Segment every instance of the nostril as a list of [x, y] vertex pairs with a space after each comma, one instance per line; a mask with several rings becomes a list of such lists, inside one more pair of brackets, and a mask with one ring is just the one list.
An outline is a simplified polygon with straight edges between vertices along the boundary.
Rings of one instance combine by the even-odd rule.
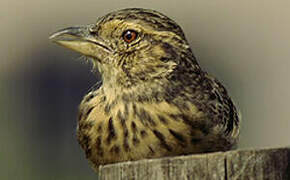
[[98, 35], [98, 31], [96, 27], [94, 26], [90, 27], [89, 28], [89, 33], [92, 35]]

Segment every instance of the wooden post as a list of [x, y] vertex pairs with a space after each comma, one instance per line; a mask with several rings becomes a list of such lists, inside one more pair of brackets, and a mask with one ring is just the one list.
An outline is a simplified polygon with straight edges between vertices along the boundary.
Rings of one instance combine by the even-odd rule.
[[106, 165], [99, 168], [100, 176], [100, 180], [179, 180], [205, 180], [203, 179], [210, 180], [221, 179], [226, 180], [239, 179], [262, 180], [266, 179], [273, 180], [290, 180], [290, 146], [289, 148], [285, 148], [250, 150], [241, 150], [193, 155], [163, 158], [159, 159], [150, 159]]

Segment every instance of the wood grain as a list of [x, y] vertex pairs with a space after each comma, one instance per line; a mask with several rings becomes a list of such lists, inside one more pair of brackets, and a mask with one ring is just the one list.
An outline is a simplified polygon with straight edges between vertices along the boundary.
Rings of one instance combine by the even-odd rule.
[[102, 166], [99, 169], [101, 180], [169, 180], [209, 179], [207, 180], [218, 179], [230, 180], [249, 179], [262, 180], [266, 179], [277, 180], [290, 180], [290, 150], [289, 146], [284, 148], [262, 149], [244, 150], [240, 150], [224, 152], [220, 152], [196, 155], [181, 156], [175, 157], [170, 157], [158, 159], [151, 159], [113, 164]]

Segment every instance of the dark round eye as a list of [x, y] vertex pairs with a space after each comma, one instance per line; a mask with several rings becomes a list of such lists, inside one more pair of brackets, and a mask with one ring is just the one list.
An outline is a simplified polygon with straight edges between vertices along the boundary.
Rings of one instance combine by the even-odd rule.
[[133, 30], [127, 30], [125, 31], [124, 31], [122, 36], [125, 42], [130, 43], [136, 39], [137, 37], [137, 32]]

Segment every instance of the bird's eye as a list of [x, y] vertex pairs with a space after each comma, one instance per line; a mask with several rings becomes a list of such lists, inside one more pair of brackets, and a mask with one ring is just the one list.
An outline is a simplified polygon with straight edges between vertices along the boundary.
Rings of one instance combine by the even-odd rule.
[[136, 31], [132, 30], [128, 30], [124, 31], [124, 32], [122, 36], [125, 42], [130, 43], [136, 39], [138, 34], [137, 33]]

